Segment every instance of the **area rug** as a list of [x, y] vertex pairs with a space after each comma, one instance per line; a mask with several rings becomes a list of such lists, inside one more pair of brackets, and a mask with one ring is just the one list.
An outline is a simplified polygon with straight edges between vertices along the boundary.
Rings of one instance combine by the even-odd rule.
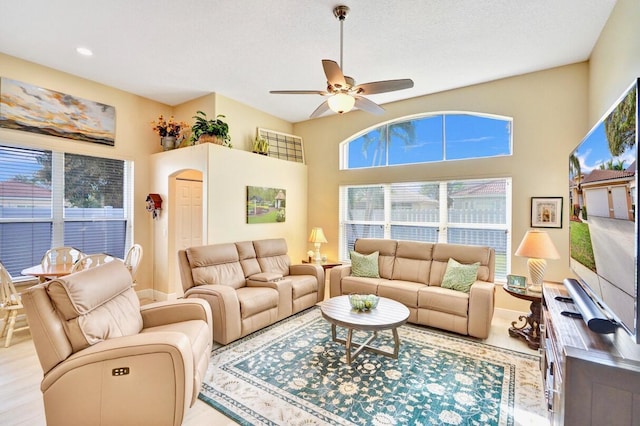
[[[318, 307], [304, 312], [214, 351], [208, 369], [199, 398], [242, 425], [504, 425], [545, 424], [546, 414], [543, 400], [539, 357], [491, 346], [469, 339], [408, 324], [399, 328], [401, 344], [399, 358], [394, 359], [363, 350], [349, 366], [345, 362], [345, 347], [331, 340], [331, 326], [322, 317]], [[393, 339], [390, 332], [382, 332], [372, 345], [387, 351], [393, 350]], [[369, 334], [358, 331], [354, 336], [364, 342]]]

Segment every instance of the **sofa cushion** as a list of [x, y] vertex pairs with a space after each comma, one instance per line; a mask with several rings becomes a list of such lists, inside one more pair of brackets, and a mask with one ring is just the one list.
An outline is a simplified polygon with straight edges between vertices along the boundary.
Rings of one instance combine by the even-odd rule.
[[440, 286], [446, 270], [449, 258], [452, 258], [462, 264], [470, 264], [479, 262], [478, 273], [477, 280], [489, 281], [492, 276], [492, 272], [490, 266], [492, 259], [492, 248], [481, 246], [439, 243], [434, 246], [433, 253], [433, 260], [430, 275], [429, 285], [433, 285]]
[[468, 293], [471, 287], [477, 278], [477, 273], [479, 265], [479, 262], [468, 265], [461, 264], [453, 259], [449, 259], [446, 271], [440, 287]]
[[401, 303], [408, 307], [416, 308], [418, 305], [418, 290], [426, 285], [410, 281], [395, 280], [391, 281], [383, 281], [378, 284], [378, 296], [391, 299]]
[[378, 261], [379, 253], [378, 251], [368, 254], [361, 254], [352, 250], [350, 253], [351, 265], [351, 275], [357, 277], [380, 278]]
[[287, 246], [285, 238], [277, 238], [275, 239], [271, 239], [257, 240], [253, 241], [255, 252], [262, 272], [275, 272], [280, 273], [284, 276], [289, 275], [289, 267], [291, 263], [290, 259], [287, 253]]
[[392, 279], [394, 262], [396, 254], [397, 244], [397, 240], [381, 239], [371, 239], [368, 238], [355, 240], [354, 251], [363, 254], [369, 254], [378, 251], [379, 255], [378, 260], [380, 277], [387, 279]]
[[418, 306], [422, 308], [464, 317], [468, 317], [469, 294], [463, 292], [431, 286], [423, 286], [418, 291]]
[[244, 272], [244, 276], [248, 277], [261, 272], [254, 247], [252, 241], [246, 241], [242, 242], [237, 242], [235, 243], [241, 265]]
[[318, 281], [315, 276], [309, 275], [291, 275], [286, 277], [292, 281], [292, 297], [294, 300], [299, 298], [308, 294], [314, 293], [318, 291]]
[[239, 261], [239, 257], [236, 245], [232, 243], [187, 248], [186, 254], [192, 269], [191, 271], [194, 285], [218, 284], [230, 286], [234, 288], [239, 288], [244, 286], [246, 282], [244, 272]]
[[143, 325], [139, 300], [132, 286], [131, 275], [123, 262], [117, 260], [51, 281], [47, 286], [47, 292], [55, 308], [62, 320], [65, 332], [75, 352], [107, 339], [137, 334], [141, 330]]
[[379, 282], [386, 281], [380, 278], [368, 278], [347, 276], [342, 279], [341, 287], [342, 285], [342, 294], [346, 295], [355, 293], [368, 294], [377, 294], [378, 286]]
[[276, 289], [265, 287], [244, 287], [237, 290], [237, 295], [240, 306], [240, 314], [243, 319], [273, 308], [277, 307], [279, 299], [278, 293]]
[[430, 274], [433, 246], [435, 245], [431, 243], [408, 241], [398, 241], [396, 256], [393, 269], [393, 280], [399, 280], [412, 281], [417, 283], [428, 284]]

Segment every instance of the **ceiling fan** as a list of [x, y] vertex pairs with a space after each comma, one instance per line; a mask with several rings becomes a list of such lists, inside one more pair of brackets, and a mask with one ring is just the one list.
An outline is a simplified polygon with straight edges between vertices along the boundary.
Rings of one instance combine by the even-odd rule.
[[381, 106], [363, 96], [412, 88], [414, 84], [411, 79], [402, 79], [371, 82], [357, 85], [352, 77], [344, 75], [342, 70], [343, 54], [343, 24], [350, 9], [343, 5], [334, 7], [333, 14], [340, 22], [340, 66], [334, 60], [322, 59], [323, 69], [327, 79], [327, 91], [313, 90], [278, 90], [270, 91], [271, 94], [316, 94], [328, 97], [309, 117], [315, 118], [330, 110], [340, 114], [350, 111], [354, 106], [360, 109], [373, 114], [381, 114], [385, 111]]

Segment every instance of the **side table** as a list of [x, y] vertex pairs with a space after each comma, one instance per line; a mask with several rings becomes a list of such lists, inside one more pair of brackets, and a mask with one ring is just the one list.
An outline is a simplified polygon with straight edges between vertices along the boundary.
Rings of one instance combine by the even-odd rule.
[[[508, 331], [510, 336], [515, 338], [519, 338], [527, 342], [528, 347], [537, 351], [540, 346], [540, 330], [542, 293], [531, 292], [526, 289], [510, 287], [506, 284], [502, 287], [510, 295], [520, 299], [530, 301], [530, 314], [519, 316], [518, 321], [513, 321]], [[518, 322], [524, 322], [520, 325], [517, 325]]]
[[325, 273], [327, 269], [330, 269], [337, 266], [341, 266], [343, 264], [340, 262], [328, 260], [324, 262], [317, 262], [319, 263], [314, 262], [310, 262], [307, 260], [302, 260], [302, 263], [306, 264], [310, 263], [315, 264], [317, 264], [323, 267]]

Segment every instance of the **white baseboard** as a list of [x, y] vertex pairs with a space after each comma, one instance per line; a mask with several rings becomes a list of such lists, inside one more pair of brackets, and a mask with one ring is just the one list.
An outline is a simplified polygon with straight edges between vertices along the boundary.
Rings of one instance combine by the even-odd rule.
[[175, 300], [178, 298], [176, 293], [171, 293], [169, 294], [158, 291], [154, 289], [144, 289], [136, 292], [140, 300], [147, 299], [145, 300], [160, 301]]

